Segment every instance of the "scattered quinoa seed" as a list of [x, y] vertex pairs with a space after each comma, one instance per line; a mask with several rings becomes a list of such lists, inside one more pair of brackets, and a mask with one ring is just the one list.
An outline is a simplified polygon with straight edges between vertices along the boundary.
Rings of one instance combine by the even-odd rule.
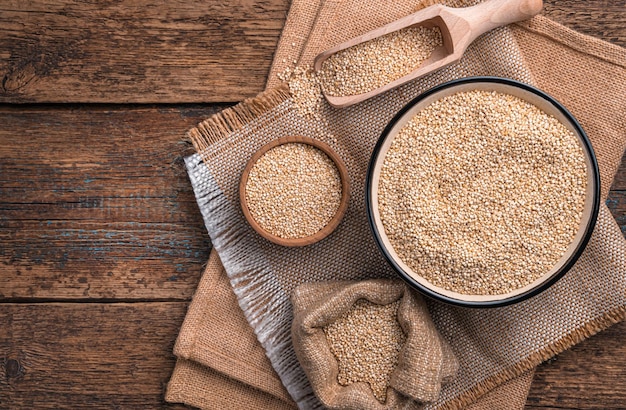
[[288, 68], [279, 75], [279, 79], [288, 83], [291, 96], [298, 111], [305, 118], [317, 120], [321, 119], [320, 113], [322, 105], [323, 99], [317, 74], [309, 67], [295, 67], [294, 69]]
[[382, 403], [386, 402], [387, 390], [391, 374], [398, 364], [399, 353], [407, 338], [397, 320], [397, 313], [400, 301], [384, 305], [378, 305], [360, 298], [343, 316], [323, 328], [331, 350], [337, 359], [339, 368], [338, 379], [339, 384], [345, 386], [358, 382], [365, 382], [369, 384], [377, 400]]
[[332, 55], [322, 63], [322, 68], [319, 73], [321, 87], [327, 95], [338, 96], [347, 96], [361, 94], [374, 90], [409, 74], [420, 66], [432, 53], [436, 48], [443, 45], [442, 36], [439, 27], [429, 28], [421, 26], [411, 26], [356, 45]]
[[573, 241], [581, 221], [585, 197], [587, 174], [584, 153], [574, 134], [555, 118], [517, 97], [502, 93], [476, 90], [451, 95], [434, 102], [417, 113], [398, 133], [384, 157], [379, 180], [378, 199], [381, 220], [386, 234], [398, 257], [408, 265], [415, 274], [442, 288], [464, 294], [491, 295], [508, 293], [531, 283], [555, 266]]
[[333, 161], [321, 150], [311, 145], [303, 143], [287, 143], [272, 148], [262, 155], [251, 168], [245, 187], [247, 206], [254, 220], [266, 231], [281, 238], [301, 238], [313, 235], [326, 226], [335, 215], [340, 205], [342, 189], [339, 171]]

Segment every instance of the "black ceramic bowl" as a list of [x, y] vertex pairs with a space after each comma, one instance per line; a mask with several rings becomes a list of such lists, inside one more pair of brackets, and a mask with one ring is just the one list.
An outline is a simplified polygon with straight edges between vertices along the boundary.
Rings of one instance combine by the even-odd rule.
[[[444, 302], [467, 307], [490, 307], [503, 306], [524, 300], [541, 292], [551, 286], [571, 268], [583, 251], [592, 233], [597, 217], [600, 194], [600, 185], [598, 167], [592, 147], [584, 131], [574, 117], [556, 100], [540, 90], [525, 84], [508, 79], [492, 77], [472, 77], [449, 82], [436, 87], [415, 98], [397, 113], [384, 130], [375, 147], [370, 162], [366, 180], [366, 197], [369, 222], [376, 241], [386, 259], [402, 278], [413, 287], [428, 296]], [[587, 169], [587, 187], [583, 213], [578, 231], [571, 245], [554, 267], [530, 284], [509, 293], [498, 295], [467, 295], [437, 287], [413, 271], [398, 257], [385, 233], [378, 211], [378, 179], [384, 158], [395, 136], [416, 113], [433, 102], [452, 94], [473, 90], [483, 90], [494, 91], [513, 95], [538, 107], [546, 113], [555, 117], [577, 136], [578, 141], [584, 152]]]

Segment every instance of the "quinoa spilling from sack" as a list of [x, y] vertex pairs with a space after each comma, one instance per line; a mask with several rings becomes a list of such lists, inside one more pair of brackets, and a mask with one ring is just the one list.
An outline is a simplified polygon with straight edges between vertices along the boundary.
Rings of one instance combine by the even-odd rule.
[[378, 203], [385, 232], [398, 256], [417, 274], [437, 286], [464, 294], [490, 295], [508, 293], [531, 283], [554, 267], [573, 241], [580, 224], [584, 205], [587, 177], [584, 153], [575, 135], [556, 119], [533, 105], [511, 95], [486, 91], [471, 91], [454, 94], [434, 102], [420, 111], [401, 129], [384, 157], [378, 189]]
[[301, 238], [313, 235], [326, 226], [335, 215], [339, 207], [342, 195], [342, 186], [339, 171], [333, 161], [321, 150], [311, 145], [302, 143], [286, 143], [270, 149], [258, 159], [251, 169], [245, 187], [247, 206], [254, 220], [266, 231], [281, 238]]
[[339, 384], [345, 386], [359, 382], [364, 382], [369, 384], [376, 399], [382, 403], [386, 402], [387, 390], [391, 374], [398, 364], [399, 353], [406, 340], [406, 336], [397, 320], [397, 313], [400, 300], [386, 305], [378, 305], [361, 298], [343, 316], [323, 328], [331, 350], [337, 359], [339, 368], [338, 379]]
[[321, 85], [326, 94], [334, 96], [348, 96], [361, 94], [374, 90], [403, 77], [409, 74], [420, 66], [433, 52], [436, 48], [443, 45], [442, 33], [438, 27], [428, 28], [421, 26], [411, 26], [359, 44], [338, 52], [330, 57], [322, 63], [322, 68], [319, 73]]

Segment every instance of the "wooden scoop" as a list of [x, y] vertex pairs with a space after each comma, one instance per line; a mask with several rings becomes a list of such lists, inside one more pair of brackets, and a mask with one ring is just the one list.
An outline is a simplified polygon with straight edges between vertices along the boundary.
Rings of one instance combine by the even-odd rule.
[[322, 67], [322, 63], [333, 54], [356, 45], [401, 29], [411, 26], [423, 26], [427, 28], [438, 27], [442, 33], [443, 45], [435, 49], [429, 58], [413, 71], [407, 75], [371, 91], [361, 94], [346, 96], [334, 96], [326, 94], [322, 86], [322, 92], [330, 104], [335, 107], [344, 107], [360, 102], [396, 87], [416, 78], [423, 76], [459, 60], [469, 45], [478, 37], [488, 31], [507, 24], [528, 19], [540, 12], [543, 5], [541, 0], [489, 0], [474, 6], [463, 8], [453, 8], [436, 4], [345, 42], [318, 55], [314, 61], [314, 70], [319, 71]]

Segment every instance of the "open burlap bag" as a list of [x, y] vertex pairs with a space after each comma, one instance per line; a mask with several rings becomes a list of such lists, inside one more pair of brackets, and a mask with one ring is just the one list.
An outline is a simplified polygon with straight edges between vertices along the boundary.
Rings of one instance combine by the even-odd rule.
[[[363, 409], [380, 410], [410, 408], [416, 402], [429, 402], [438, 398], [441, 385], [454, 377], [458, 368], [458, 362], [447, 342], [441, 338], [431, 319], [424, 301], [398, 279], [376, 279], [364, 281], [346, 282], [337, 281], [305, 283], [297, 287], [291, 296], [294, 312], [292, 328], [292, 339], [294, 350], [311, 385], [317, 396], [326, 407], [333, 409]], [[407, 338], [399, 353], [397, 366], [390, 375], [389, 386], [384, 403], [379, 402], [370, 388], [364, 383], [355, 383], [344, 386], [338, 383], [339, 367], [338, 362], [331, 348], [323, 329], [346, 314], [359, 299], [364, 299], [381, 306], [399, 301], [397, 319]]]
[[[344, 110], [335, 110], [325, 105], [320, 114], [326, 120], [319, 124], [301, 116], [285, 88], [273, 90], [203, 122], [189, 133], [200, 154], [187, 159], [187, 165], [197, 198], [214, 245], [221, 257], [240, 304], [287, 389], [301, 407], [316, 407], [318, 403], [297, 361], [290, 342], [289, 331], [293, 311], [287, 295], [300, 283], [333, 279], [347, 280], [394, 276], [376, 249], [367, 227], [362, 196], [365, 170], [371, 149], [382, 128], [395, 112], [412, 97], [440, 81], [475, 74], [501, 75], [536, 84], [562, 101], [578, 118], [588, 133], [598, 156], [605, 196], [624, 148], [623, 116], [606, 113], [624, 112], [625, 56], [622, 49], [572, 32], [545, 19], [537, 18], [532, 23], [494, 31], [475, 42], [460, 63], [371, 100]], [[436, 303], [429, 303], [434, 322], [461, 362], [459, 376], [442, 390], [439, 401], [428, 407], [456, 408], [472, 401], [492, 388], [521, 374], [545, 359], [623, 318], [626, 301], [625, 265], [626, 247], [618, 226], [603, 205], [592, 239], [578, 263], [563, 279], [543, 294], [514, 306], [484, 311], [462, 309]], [[315, 245], [299, 249], [282, 248], [263, 241], [243, 221], [237, 198], [238, 178], [247, 159], [257, 149], [271, 139], [292, 134], [323, 138], [343, 157], [348, 166], [355, 193], [344, 221], [333, 235]], [[545, 69], [545, 64], [559, 69]]]

